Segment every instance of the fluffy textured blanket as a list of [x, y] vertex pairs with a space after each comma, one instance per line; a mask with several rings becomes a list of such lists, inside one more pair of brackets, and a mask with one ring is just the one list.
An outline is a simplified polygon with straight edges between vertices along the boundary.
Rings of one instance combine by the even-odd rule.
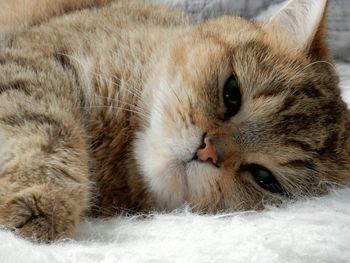
[[115, 218], [105, 221], [100, 220], [96, 221], [87, 220], [82, 223], [80, 232], [74, 240], [48, 245], [38, 245], [23, 240], [6, 231], [0, 231], [0, 263], [78, 263], [89, 263], [176, 262], [260, 262], [338, 262], [349, 262], [350, 258], [350, 189], [336, 190], [328, 196], [301, 201], [278, 208], [268, 208], [262, 212], [252, 212], [225, 214], [213, 216], [202, 216], [193, 214], [185, 210], [171, 214], [157, 214], [147, 218], [129, 218], [123, 217]]
[[[7, 263], [57, 263], [86, 263], [99, 262], [108, 263], [125, 262], [129, 263], [138, 262], [260, 262], [350, 262], [350, 189], [332, 191], [328, 196], [299, 201], [279, 208], [269, 207], [261, 212], [251, 212], [224, 214], [212, 216], [202, 216], [190, 213], [186, 209], [170, 214], [156, 214], [147, 218], [135, 217], [120, 217], [107, 220], [86, 220], [82, 223], [80, 231], [74, 239], [49, 245], [35, 244], [21, 239], [10, 232], [0, 229], [0, 263]], [[338, 64], [338, 69], [341, 76], [344, 100], [350, 105], [350, 64]]]

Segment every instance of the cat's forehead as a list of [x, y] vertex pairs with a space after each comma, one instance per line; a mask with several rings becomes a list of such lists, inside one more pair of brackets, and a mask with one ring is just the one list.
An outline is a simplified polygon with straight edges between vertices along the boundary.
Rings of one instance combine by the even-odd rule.
[[[268, 78], [273, 77], [274, 72], [278, 72], [278, 76], [285, 76], [290, 81], [298, 78], [297, 71], [307, 64], [306, 58], [297, 53], [289, 50], [273, 43], [273, 39], [269, 38], [265, 32], [257, 25], [244, 19], [228, 17], [215, 20], [214, 22], [205, 24], [186, 33], [170, 48], [170, 57], [168, 67], [169, 74], [172, 75], [174, 72], [182, 74], [182, 77], [192, 85], [199, 82], [210, 81], [214, 76], [219, 77], [233, 71], [240, 75], [241, 81], [247, 80], [252, 81], [259, 81], [263, 78]], [[295, 78], [290, 78], [293, 74]]]

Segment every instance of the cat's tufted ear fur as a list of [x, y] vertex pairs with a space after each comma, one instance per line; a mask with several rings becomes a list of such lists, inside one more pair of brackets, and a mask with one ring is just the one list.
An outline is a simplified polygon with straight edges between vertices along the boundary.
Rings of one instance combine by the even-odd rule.
[[329, 55], [325, 37], [326, 27], [327, 0], [288, 0], [286, 4], [282, 7], [280, 11], [263, 24], [263, 29], [269, 33], [274, 34], [277, 38], [286, 43], [293, 48], [307, 52], [310, 57], [316, 59], [327, 59]]

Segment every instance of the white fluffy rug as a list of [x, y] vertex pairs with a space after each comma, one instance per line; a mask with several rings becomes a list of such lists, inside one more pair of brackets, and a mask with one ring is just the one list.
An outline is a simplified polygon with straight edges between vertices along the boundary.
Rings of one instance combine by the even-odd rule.
[[228, 262], [350, 262], [350, 189], [336, 191], [326, 197], [309, 200], [291, 204], [284, 208], [269, 208], [262, 212], [255, 212], [237, 213], [215, 216], [200, 216], [183, 211], [176, 214], [155, 215], [149, 219], [133, 218], [116, 218], [106, 221], [85, 221], [76, 239], [50, 245], [37, 245], [21, 239], [8, 232], [0, 231], [0, 262], [5, 263], [34, 263], [79, 262], [83, 263], [98, 262], [108, 263], [127, 262]]
[[[94, 221], [87, 220], [82, 223], [81, 229], [75, 239], [49, 245], [37, 245], [21, 239], [9, 232], [0, 229], [0, 263], [56, 263], [60, 262], [64, 263], [77, 262], [85, 263], [100, 262], [105, 263], [162, 262], [260, 262], [350, 262], [350, 189], [334, 190], [329, 196], [301, 201], [278, 208], [269, 207], [264, 212], [252, 212], [225, 214], [213, 216], [199, 216], [183, 210], [172, 214], [157, 214], [147, 218], [128, 218], [124, 217], [114, 218], [107, 221], [98, 220]], [[342, 77], [342, 83], [344, 98], [350, 105], [350, 65], [339, 63], [338, 68]]]

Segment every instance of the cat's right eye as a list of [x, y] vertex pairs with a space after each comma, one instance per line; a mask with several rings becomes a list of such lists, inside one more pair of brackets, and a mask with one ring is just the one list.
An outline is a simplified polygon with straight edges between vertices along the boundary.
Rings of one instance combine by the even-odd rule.
[[234, 75], [231, 75], [227, 80], [224, 85], [223, 94], [223, 99], [227, 110], [225, 115], [225, 119], [227, 119], [237, 114], [241, 106], [241, 93], [236, 79]]

